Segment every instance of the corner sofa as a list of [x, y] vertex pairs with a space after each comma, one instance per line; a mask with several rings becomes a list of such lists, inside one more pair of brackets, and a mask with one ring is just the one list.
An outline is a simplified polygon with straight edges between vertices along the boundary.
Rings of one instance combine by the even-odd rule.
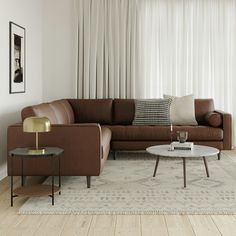
[[[135, 113], [135, 103], [134, 99], [63, 99], [50, 102], [26, 107], [21, 111], [23, 121], [26, 117], [35, 116], [45, 116], [49, 118], [52, 124], [52, 129], [50, 133], [39, 133], [40, 146], [58, 146], [63, 148], [65, 152], [61, 160], [61, 174], [65, 176], [87, 176], [87, 186], [90, 187], [91, 176], [97, 176], [101, 173], [110, 150], [114, 152], [124, 150], [145, 150], [148, 146], [169, 143], [170, 141], [170, 126], [148, 126], [132, 125]], [[179, 130], [184, 130], [188, 131], [189, 136], [188, 140], [198, 144], [211, 146], [222, 150], [231, 149], [231, 114], [215, 110], [213, 99], [195, 99], [195, 114], [198, 124], [197, 126], [173, 126], [174, 135]], [[22, 123], [8, 126], [8, 134], [7, 149], [8, 151], [17, 147], [28, 147], [33, 146], [35, 141], [34, 134], [23, 132]], [[24, 175], [35, 176], [49, 175], [51, 173], [49, 160], [31, 159], [24, 164]], [[8, 173], [17, 176], [21, 176], [21, 161], [14, 158], [14, 169], [10, 170], [10, 157], [8, 157]]]

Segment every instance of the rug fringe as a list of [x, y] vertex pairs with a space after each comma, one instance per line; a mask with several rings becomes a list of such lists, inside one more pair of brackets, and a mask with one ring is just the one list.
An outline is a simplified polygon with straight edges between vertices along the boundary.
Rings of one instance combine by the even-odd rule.
[[173, 211], [103, 211], [99, 212], [89, 211], [58, 211], [54, 212], [50, 211], [29, 211], [25, 210], [27, 211], [19, 211], [18, 214], [21, 215], [236, 215], [236, 212], [222, 211], [209, 211], [195, 212], [177, 211], [171, 212]]

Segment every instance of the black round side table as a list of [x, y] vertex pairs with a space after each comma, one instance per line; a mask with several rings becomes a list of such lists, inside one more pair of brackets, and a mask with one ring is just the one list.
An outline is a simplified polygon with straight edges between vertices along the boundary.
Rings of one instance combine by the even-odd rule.
[[[13, 206], [13, 198], [22, 195], [31, 197], [36, 196], [40, 196], [49, 195], [52, 199], [52, 205], [54, 205], [54, 193], [59, 191], [59, 194], [61, 194], [60, 187], [61, 189], [61, 183], [60, 162], [60, 158], [64, 151], [62, 148], [54, 147], [45, 147], [45, 152], [41, 154], [33, 154], [29, 152], [29, 148], [17, 148], [9, 152], [9, 156], [12, 158], [21, 158], [21, 168], [22, 166], [21, 174], [22, 172], [21, 179], [21, 187], [19, 187], [13, 190], [13, 160], [11, 159], [11, 176], [10, 174], [11, 180], [11, 206]], [[51, 178], [52, 180], [51, 185], [46, 185], [42, 184], [40, 185], [36, 185], [24, 186], [24, 159], [27, 158], [51, 158], [52, 170], [51, 174]], [[55, 160], [58, 160], [58, 169], [59, 185], [57, 186], [54, 185], [55, 167]]]

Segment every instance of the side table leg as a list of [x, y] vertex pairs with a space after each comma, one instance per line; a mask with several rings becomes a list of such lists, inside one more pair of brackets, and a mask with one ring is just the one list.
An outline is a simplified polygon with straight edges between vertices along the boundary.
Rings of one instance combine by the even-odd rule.
[[219, 161], [221, 157], [221, 151], [219, 151], [218, 155], [217, 153], [218, 159]]
[[186, 188], [186, 160], [187, 159], [183, 158], [183, 167], [184, 181], [184, 188]]
[[24, 171], [23, 168], [24, 170], [23, 163], [23, 157], [21, 157], [21, 186], [24, 186], [24, 178], [23, 171]]
[[203, 157], [203, 159], [204, 163], [207, 176], [208, 178], [209, 176], [209, 172], [207, 162], [205, 157]]
[[157, 156], [156, 161], [155, 167], [153, 175], [154, 178], [156, 175], [156, 173], [159, 162], [159, 156]]
[[[11, 207], [13, 207], [13, 173], [11, 173]], [[11, 169], [11, 171], [12, 171], [12, 170]]]
[[58, 156], [59, 160], [58, 159], [59, 163], [59, 186], [60, 190], [59, 191], [59, 195], [61, 195], [61, 177], [60, 164], [60, 156]]
[[54, 205], [54, 175], [52, 175], [52, 205]]
[[13, 207], [13, 154], [11, 157], [11, 207]]
[[54, 158], [52, 155], [51, 159], [52, 157], [52, 205], [54, 205]]

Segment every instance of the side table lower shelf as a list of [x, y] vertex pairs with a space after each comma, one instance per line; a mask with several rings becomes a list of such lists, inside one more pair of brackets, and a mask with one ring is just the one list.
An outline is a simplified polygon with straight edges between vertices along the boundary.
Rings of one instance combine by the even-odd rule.
[[[23, 196], [36, 197], [44, 196], [46, 195], [51, 196], [52, 192], [52, 187], [51, 185], [47, 185], [39, 184], [37, 185], [25, 186], [19, 187], [14, 190], [14, 195], [19, 195]], [[56, 186], [54, 186], [54, 193], [60, 191], [60, 187]], [[59, 193], [60, 195], [60, 192]]]

